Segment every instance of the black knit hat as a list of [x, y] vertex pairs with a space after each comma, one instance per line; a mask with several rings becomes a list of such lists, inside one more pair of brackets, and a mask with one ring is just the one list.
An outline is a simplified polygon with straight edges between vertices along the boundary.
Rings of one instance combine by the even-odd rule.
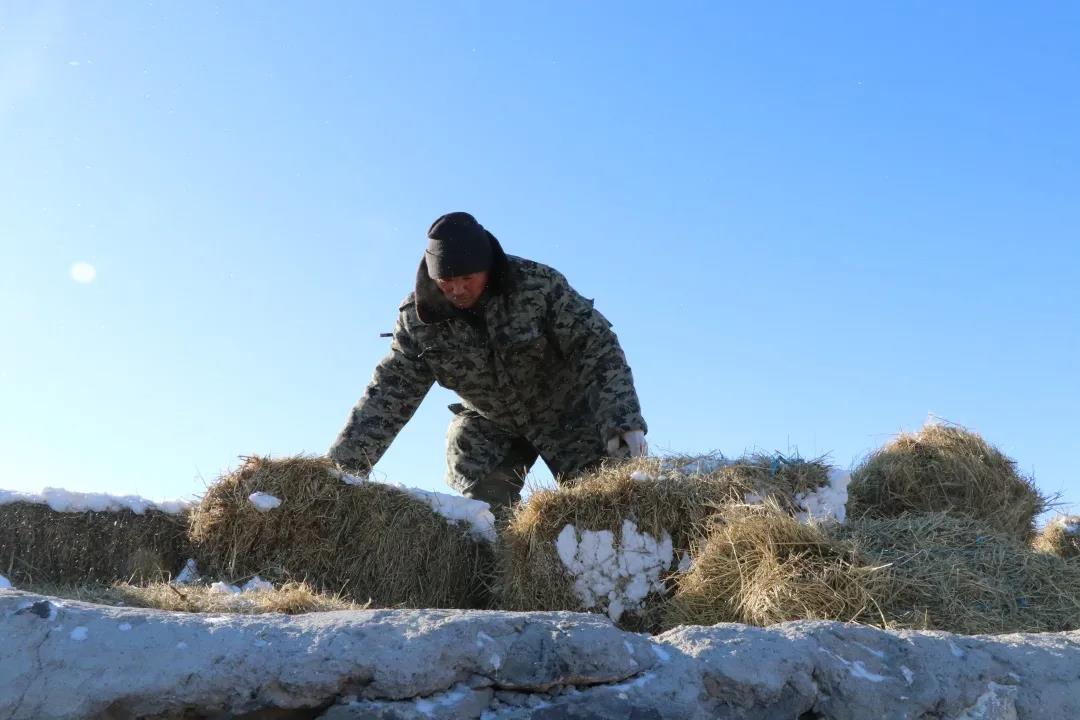
[[453, 212], [440, 217], [430, 227], [427, 234], [429, 240], [425, 255], [429, 276], [434, 279], [461, 276], [491, 269], [493, 256], [492, 245], [489, 234], [471, 214], [464, 212]]

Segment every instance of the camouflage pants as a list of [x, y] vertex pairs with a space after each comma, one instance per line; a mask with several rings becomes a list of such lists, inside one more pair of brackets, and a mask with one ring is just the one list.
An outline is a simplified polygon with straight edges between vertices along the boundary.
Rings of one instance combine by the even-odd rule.
[[[519, 500], [524, 478], [539, 456], [537, 449], [525, 438], [507, 431], [477, 413], [453, 404], [450, 409], [456, 413], [447, 431], [447, 462], [446, 483], [467, 497], [489, 503], [496, 512], [504, 510]], [[582, 472], [598, 464], [602, 458], [598, 458], [576, 472]], [[576, 473], [561, 476], [560, 481], [570, 479]]]

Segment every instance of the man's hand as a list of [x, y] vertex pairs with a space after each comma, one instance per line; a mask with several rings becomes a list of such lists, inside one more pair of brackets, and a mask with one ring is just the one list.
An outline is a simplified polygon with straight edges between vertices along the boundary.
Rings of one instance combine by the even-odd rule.
[[617, 457], [621, 454], [620, 449], [621, 445], [625, 444], [628, 449], [629, 457], [643, 457], [647, 455], [648, 449], [644, 431], [640, 430], [630, 430], [613, 437], [607, 441], [607, 451], [609, 456]]

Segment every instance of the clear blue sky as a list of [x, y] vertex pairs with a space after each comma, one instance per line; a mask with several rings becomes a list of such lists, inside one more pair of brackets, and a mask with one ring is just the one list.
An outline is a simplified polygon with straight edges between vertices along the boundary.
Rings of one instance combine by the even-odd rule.
[[[446, 210], [470, 210], [501, 239], [507, 251], [554, 265], [613, 321], [635, 373], [654, 451], [795, 450], [846, 465], [933, 413], [978, 430], [1080, 511], [1080, 319], [1080, 6], [1075, 3], [788, 3], [521, 3], [3, 2], [0, 17], [0, 488], [35, 491], [45, 486], [170, 498], [195, 494], [244, 454], [324, 453], [385, 352], [399, 301], [409, 292], [428, 224]], [[387, 480], [441, 491], [449, 393], [436, 389], [376, 469]], [[94, 266], [92, 282], [72, 278], [77, 261]]]

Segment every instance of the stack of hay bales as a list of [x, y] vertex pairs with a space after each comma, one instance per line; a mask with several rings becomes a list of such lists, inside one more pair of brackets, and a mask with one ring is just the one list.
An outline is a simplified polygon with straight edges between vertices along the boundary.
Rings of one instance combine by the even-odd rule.
[[190, 532], [203, 571], [234, 578], [258, 574], [274, 582], [306, 581], [320, 590], [379, 607], [477, 608], [486, 605], [493, 557], [488, 542], [474, 535], [469, 526], [447, 520], [422, 499], [394, 486], [344, 477], [327, 459], [300, 457], [277, 460], [251, 456], [241, 467], [212, 485], [192, 514]]
[[0, 504], [0, 567], [5, 575], [18, 585], [127, 581], [165, 581], [190, 557], [191, 549], [186, 536], [187, 517], [185, 512], [166, 512], [153, 507], [147, 508], [141, 499], [107, 498], [103, 496], [85, 496], [96, 502], [84, 503], [98, 508], [75, 511], [64, 507], [70, 500], [58, 491], [47, 491], [45, 496], [21, 499], [15, 494]]
[[693, 567], [680, 579], [664, 624], [730, 621], [764, 624], [803, 618], [853, 620], [888, 627], [934, 629], [965, 633], [1066, 630], [1080, 627], [1080, 566], [1032, 550], [1028, 544], [1036, 517], [1049, 503], [1015, 468], [1015, 463], [975, 434], [957, 427], [929, 425], [917, 434], [901, 436], [856, 468], [851, 484], [847, 523], [797, 524], [779, 506], [729, 508], [717, 520], [695, 554]]
[[1040, 552], [1051, 554], [1064, 559], [1080, 558], [1080, 515], [1058, 515], [1050, 522], [1046, 526], [1033, 542], [1034, 549]]
[[917, 433], [903, 433], [866, 459], [854, 472], [849, 490], [848, 515], [852, 517], [890, 518], [909, 513], [938, 512], [956, 512], [978, 519], [1000, 532], [1026, 542], [1034, 536], [1036, 517], [1047, 509], [1050, 500], [1038, 491], [1032, 480], [1017, 471], [1015, 462], [975, 433], [960, 427], [930, 422]]
[[799, 500], [829, 481], [829, 469], [820, 463], [786, 461], [779, 464], [774, 458], [756, 456], [737, 461], [703, 461], [690, 458], [644, 459], [608, 464], [568, 486], [535, 491], [518, 509], [501, 533], [501, 571], [498, 597], [500, 608], [512, 610], [566, 610], [603, 612], [627, 629], [650, 629], [656, 627], [668, 593], [667, 580], [679, 565], [684, 565], [709, 518], [725, 507], [748, 498], [773, 498], [778, 505], [794, 510], [800, 506]]

